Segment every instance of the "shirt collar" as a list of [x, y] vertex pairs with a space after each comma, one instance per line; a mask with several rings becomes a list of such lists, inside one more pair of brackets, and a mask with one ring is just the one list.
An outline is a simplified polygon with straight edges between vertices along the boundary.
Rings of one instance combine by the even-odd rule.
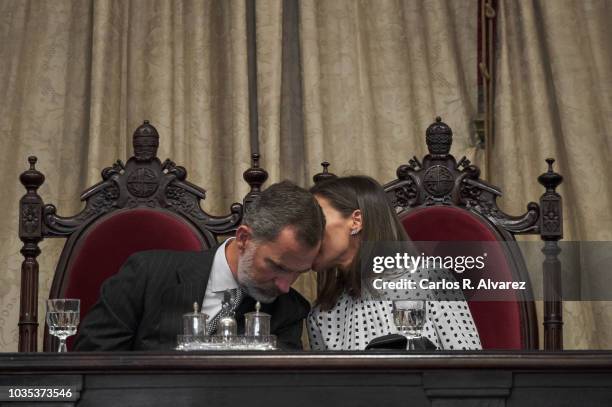
[[237, 284], [229, 266], [225, 252], [226, 245], [234, 238], [229, 238], [218, 247], [214, 257], [209, 284], [212, 292], [221, 292], [239, 287]]

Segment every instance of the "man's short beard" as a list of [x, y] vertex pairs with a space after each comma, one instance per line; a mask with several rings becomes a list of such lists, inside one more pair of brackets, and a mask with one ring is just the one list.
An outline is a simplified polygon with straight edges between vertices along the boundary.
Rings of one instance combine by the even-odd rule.
[[254, 272], [253, 267], [253, 260], [256, 248], [254, 243], [239, 257], [237, 272], [237, 280], [242, 289], [251, 297], [257, 301], [264, 303], [270, 303], [276, 300], [276, 299], [280, 293], [277, 289], [273, 293], [269, 290], [265, 290], [259, 287], [259, 284], [251, 277]]

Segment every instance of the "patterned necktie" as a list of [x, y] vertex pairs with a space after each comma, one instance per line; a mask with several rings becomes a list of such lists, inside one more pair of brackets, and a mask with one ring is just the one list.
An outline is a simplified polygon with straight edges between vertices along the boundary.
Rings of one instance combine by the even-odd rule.
[[226, 290], [224, 293], [224, 297], [223, 304], [221, 309], [212, 319], [207, 326], [207, 334], [212, 335], [216, 332], [219, 320], [222, 318], [229, 316], [236, 310], [241, 303], [244, 297], [244, 291], [240, 288], [235, 288], [230, 290]]

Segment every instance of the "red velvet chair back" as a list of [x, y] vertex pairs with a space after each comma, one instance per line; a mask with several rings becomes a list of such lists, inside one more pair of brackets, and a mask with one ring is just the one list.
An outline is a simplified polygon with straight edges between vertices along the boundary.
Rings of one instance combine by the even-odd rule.
[[98, 298], [100, 287], [105, 280], [114, 274], [133, 253], [149, 250], [200, 251], [209, 248], [196, 229], [179, 216], [156, 209], [136, 208], [137, 209], [117, 211], [103, 217], [90, 226], [81, 236], [74, 236], [77, 243], [71, 251], [61, 286], [66, 290], [58, 296], [62, 298], [81, 298], [81, 315], [85, 316]]
[[[475, 288], [481, 277], [491, 278], [496, 281], [512, 281], [516, 279], [511, 260], [507, 258], [504, 249], [495, 245], [501, 237], [487, 222], [471, 212], [451, 206], [431, 206], [404, 212], [399, 218], [411, 239], [416, 242], [443, 241], [472, 242], [461, 246], [461, 255], [475, 257], [487, 252], [485, 266], [481, 271], [471, 270], [463, 274], [461, 278], [469, 278]], [[470, 291], [465, 291], [469, 307], [477, 327], [482, 345], [484, 349], [523, 349], [521, 320], [520, 299], [511, 291], [505, 291], [508, 301], [494, 301], [470, 300], [469, 295]]]
[[[20, 351], [36, 351], [36, 326], [38, 266], [36, 260], [39, 242], [46, 237], [67, 237], [55, 274], [49, 298], [79, 298], [81, 302], [81, 319], [85, 317], [92, 306], [98, 300], [101, 285], [107, 278], [117, 272], [131, 254], [146, 250], [171, 250], [198, 251], [215, 246], [220, 236], [232, 234], [242, 220], [243, 204], [234, 203], [226, 216], [212, 216], [201, 209], [200, 202], [206, 195], [205, 190], [187, 181], [187, 171], [168, 159], [162, 163], [156, 156], [159, 143], [159, 136], [156, 129], [146, 121], [135, 132], [133, 137], [134, 155], [124, 164], [120, 161], [102, 171], [102, 181], [83, 192], [80, 199], [85, 202], [85, 208], [74, 217], [57, 216], [55, 206], [44, 204], [37, 192], [45, 177], [35, 168], [36, 158], [30, 157], [31, 168], [22, 174], [21, 179], [28, 192], [20, 201], [20, 237], [27, 246], [22, 274], [26, 277], [22, 286], [22, 309], [31, 310], [20, 315]], [[248, 206], [259, 192], [259, 188], [267, 178], [267, 173], [258, 166], [258, 155], [253, 155], [253, 166], [243, 174], [252, 189], [243, 201]], [[55, 340], [50, 337], [45, 328], [44, 350], [54, 350]]]

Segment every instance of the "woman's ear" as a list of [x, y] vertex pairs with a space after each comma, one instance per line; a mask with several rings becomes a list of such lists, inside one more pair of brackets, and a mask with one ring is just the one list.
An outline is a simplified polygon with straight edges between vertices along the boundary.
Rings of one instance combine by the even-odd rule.
[[240, 225], [236, 231], [236, 242], [238, 249], [242, 252], [245, 250], [248, 243], [252, 238], [252, 231], [250, 227], [246, 225]]
[[354, 211], [353, 212], [351, 216], [351, 235], [356, 235], [361, 232], [363, 226], [362, 219], [362, 215], [361, 210], [358, 209]]

